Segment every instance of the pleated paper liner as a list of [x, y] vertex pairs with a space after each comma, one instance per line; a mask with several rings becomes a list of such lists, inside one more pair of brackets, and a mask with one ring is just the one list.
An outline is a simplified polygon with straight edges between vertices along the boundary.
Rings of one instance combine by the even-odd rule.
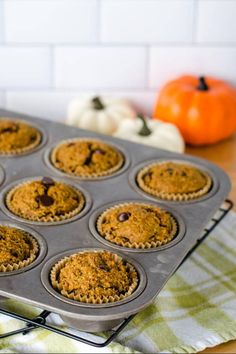
[[21, 230], [20, 229], [21, 232], [25, 234], [25, 235], [29, 240], [32, 247], [32, 248], [30, 251], [30, 256], [26, 259], [22, 261], [10, 263], [8, 264], [1, 264], [0, 267], [0, 272], [9, 272], [21, 269], [27, 266], [33, 262], [37, 257], [39, 253], [39, 247], [38, 243], [33, 236], [31, 236], [28, 232]]
[[[122, 153], [117, 149], [111, 145], [107, 143], [103, 143], [103, 142], [97, 139], [89, 138], [73, 138], [75, 139], [70, 139], [64, 140], [57, 145], [52, 151], [50, 156], [51, 164], [57, 169], [65, 174], [77, 177], [86, 178], [92, 178], [96, 179], [97, 178], [106, 176], [111, 175], [121, 169], [121, 168], [124, 164], [124, 157]], [[70, 143], [74, 143], [76, 142], [95, 142], [100, 143], [112, 148], [114, 150], [115, 150], [118, 155], [119, 159], [118, 163], [114, 166], [105, 171], [102, 171], [94, 173], [86, 173], [86, 172], [78, 174], [74, 173], [70, 171], [66, 171], [65, 169], [61, 169], [58, 165], [56, 155], [57, 157], [57, 152], [59, 148]]]
[[35, 149], [41, 142], [42, 140], [42, 136], [40, 132], [33, 126], [29, 125], [23, 121], [15, 119], [7, 118], [3, 117], [5, 118], [1, 118], [1, 120], [3, 119], [13, 121], [11, 122], [16, 122], [23, 123], [31, 128], [35, 130], [36, 136], [35, 140], [26, 146], [13, 149], [6, 149], [0, 148], [0, 154], [3, 155], [18, 155], [23, 154], [30, 151]]
[[[167, 162], [168, 161], [163, 161], [160, 163], [153, 163], [147, 166], [140, 170], [137, 176], [137, 183], [140, 189], [149, 194], [161, 199], [171, 201], [177, 201], [179, 202], [184, 201], [188, 201], [200, 198], [209, 192], [212, 186], [212, 180], [210, 176], [204, 171], [200, 169], [198, 169], [205, 178], [206, 179], [206, 183], [204, 187], [194, 192], [186, 193], [169, 193], [162, 191], [158, 191], [150, 187], [145, 184], [143, 179], [144, 175], [148, 173], [150, 168], [154, 166], [163, 164]], [[185, 163], [186, 167], [189, 164]], [[190, 163], [189, 166], [191, 167]]]
[[[119, 204], [107, 209], [98, 217], [96, 226], [98, 231], [101, 236], [110, 242], [118, 245], [121, 246], [129, 248], [142, 249], [146, 249], [155, 248], [166, 244], [173, 240], [176, 235], [177, 235], [178, 229], [177, 221], [175, 219], [170, 213], [163, 209], [155, 206], [153, 204], [141, 203], [134, 203], [130, 202], [132, 203], [125, 203]], [[128, 241], [124, 242], [123, 241], [117, 242], [108, 235], [105, 234], [102, 229], [102, 222], [108, 211], [115, 210], [123, 206], [131, 206], [133, 205], [144, 206], [153, 209], [157, 209], [163, 211], [169, 215], [172, 227], [171, 232], [162, 240], [156, 240], [148, 241], [144, 243], [141, 242], [139, 243], [134, 242], [132, 243]]]
[[[126, 269], [129, 275], [132, 282], [125, 294], [104, 296], [90, 296], [87, 294], [76, 294], [70, 289], [63, 289], [63, 287], [58, 280], [60, 271], [66, 264], [68, 262], [78, 255], [84, 253], [89, 253], [94, 252], [98, 253], [102, 253], [105, 251], [83, 251], [69, 256], [62, 259], [58, 262], [52, 267], [50, 275], [50, 279], [52, 287], [56, 290], [62, 295], [69, 299], [84, 303], [97, 304], [113, 303], [124, 299], [131, 295], [136, 289], [138, 285], [138, 274], [135, 268], [129, 263], [125, 262]], [[121, 257], [113, 253], [106, 251], [114, 257], [114, 261], [118, 263], [123, 261]]]
[[[15, 210], [11, 203], [12, 197], [13, 197], [16, 190], [22, 186], [24, 186], [31, 183], [33, 180], [29, 181], [27, 181], [19, 184], [12, 188], [7, 194], [5, 198], [5, 203], [9, 211], [10, 211], [14, 214], [24, 219], [33, 221], [38, 222], [56, 222], [69, 219], [73, 217], [81, 212], [85, 205], [85, 198], [82, 192], [78, 189], [71, 185], [68, 185], [68, 186], [76, 192], [79, 198], [79, 203], [77, 207], [73, 210], [63, 215], [49, 215], [41, 217], [34, 217], [36, 216], [30, 217], [26, 216], [21, 210]], [[39, 181], [37, 180], [35, 179], [35, 181]], [[67, 185], [65, 182], [64, 184]]]

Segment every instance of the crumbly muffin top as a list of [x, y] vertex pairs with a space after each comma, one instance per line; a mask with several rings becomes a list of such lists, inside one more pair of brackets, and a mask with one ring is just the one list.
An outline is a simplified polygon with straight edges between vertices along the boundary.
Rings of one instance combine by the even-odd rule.
[[94, 140], [75, 140], [73, 141], [64, 143], [55, 148], [52, 154], [52, 161], [55, 167], [67, 173], [73, 174], [77, 176], [83, 176], [98, 175], [101, 173], [109, 172], [109, 171], [113, 172], [114, 169], [119, 169], [123, 162], [123, 158], [121, 154], [114, 148], [102, 142]]
[[125, 261], [120, 258], [116, 258], [115, 255], [107, 251], [101, 252], [89, 252], [79, 253], [71, 256], [57, 275], [57, 279], [63, 290], [70, 294], [90, 297], [100, 298], [104, 297], [125, 295], [134, 281], [134, 276], [136, 277], [136, 272], [131, 272], [130, 268]]
[[136, 204], [129, 203], [131, 204], [125, 204], [109, 209], [102, 214], [98, 220], [98, 230], [100, 234], [111, 242], [121, 245], [125, 245], [127, 242], [131, 244], [144, 244], [154, 242], [163, 243], [167, 240], [174, 237], [173, 230], [173, 222], [169, 213], [154, 205]]
[[41, 137], [39, 131], [33, 127], [23, 122], [6, 118], [2, 118], [0, 121], [0, 152], [5, 153], [9, 153], [14, 152], [18, 150], [37, 145], [40, 141]]
[[82, 208], [84, 204], [84, 198], [81, 192], [64, 183], [57, 182], [45, 176], [41, 181], [39, 180], [24, 183], [16, 187], [12, 192], [9, 192], [10, 198], [7, 197], [7, 207], [14, 213], [27, 219], [37, 221], [59, 217], [59, 218], [73, 211], [78, 208]]
[[158, 192], [173, 193], [178, 193], [182, 194], [187, 193], [191, 193], [199, 191], [206, 186], [207, 182], [207, 178], [205, 174], [198, 169], [190, 165], [179, 163], [167, 162], [150, 166], [142, 177], [143, 183], [148, 187]]
[[27, 259], [31, 256], [31, 252], [33, 251], [33, 246], [30, 238], [27, 233], [21, 230], [14, 228], [6, 226], [0, 226], [0, 265], [7, 265], [11, 264], [18, 263]]

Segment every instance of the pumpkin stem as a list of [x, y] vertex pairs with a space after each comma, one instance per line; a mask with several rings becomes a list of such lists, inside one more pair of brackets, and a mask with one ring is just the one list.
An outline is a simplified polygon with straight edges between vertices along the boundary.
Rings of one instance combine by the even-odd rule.
[[197, 90], [202, 91], [208, 91], [209, 89], [209, 87], [206, 83], [205, 78], [206, 77], [203, 76], [199, 77], [199, 85], [197, 86]]
[[97, 96], [95, 97], [91, 100], [92, 102], [93, 108], [96, 110], [102, 110], [106, 107], [105, 106], [101, 100], [101, 98]]
[[148, 136], [152, 134], [152, 131], [150, 130], [144, 117], [141, 113], [138, 113], [137, 115], [137, 119], [138, 118], [142, 121], [143, 125], [141, 129], [138, 133], [138, 135], [143, 136]]

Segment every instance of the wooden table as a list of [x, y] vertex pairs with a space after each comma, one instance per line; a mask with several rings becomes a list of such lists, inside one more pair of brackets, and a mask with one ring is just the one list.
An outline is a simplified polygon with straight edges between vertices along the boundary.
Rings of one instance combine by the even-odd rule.
[[[204, 158], [209, 160], [217, 165], [223, 169], [229, 176], [231, 180], [232, 184], [232, 189], [229, 197], [234, 203], [234, 209], [236, 212], [236, 134], [228, 139], [224, 141], [217, 144], [206, 147], [197, 148], [195, 147], [187, 147], [186, 153]], [[236, 353], [236, 340], [234, 340], [218, 346], [213, 348], [208, 348], [201, 353]]]

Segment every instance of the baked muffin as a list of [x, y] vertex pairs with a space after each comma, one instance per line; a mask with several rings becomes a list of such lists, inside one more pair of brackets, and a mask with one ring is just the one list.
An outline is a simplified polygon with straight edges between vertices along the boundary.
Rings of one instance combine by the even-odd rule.
[[175, 219], [166, 211], [156, 206], [150, 204], [132, 203], [123, 204], [117, 205], [106, 210], [100, 215], [97, 221], [97, 229], [100, 235], [112, 243], [122, 246], [132, 248], [141, 248], [141, 249], [161, 246], [171, 241], [175, 236], [177, 232], [177, 225]]
[[19, 120], [15, 120], [8, 118], [0, 118], [0, 154], [20, 154], [33, 149], [38, 146], [41, 141], [41, 133], [35, 128], [29, 125], [24, 122]]
[[42, 180], [33, 180], [22, 183], [18, 185], [9, 191], [6, 197], [6, 205], [9, 210], [16, 215], [28, 220], [46, 222], [55, 221], [59, 221], [70, 218], [79, 213], [82, 209], [84, 207], [85, 201], [83, 194], [76, 188], [64, 183], [55, 181], [48, 177], [44, 177]]
[[118, 170], [122, 167], [124, 160], [123, 155], [115, 148], [98, 140], [90, 139], [73, 139], [62, 142], [53, 149], [51, 156], [51, 162], [56, 168], [67, 174], [86, 178], [94, 178], [111, 174]]
[[36, 258], [38, 254], [39, 250], [38, 244], [34, 238], [29, 233], [19, 229], [13, 227], [0, 225], [0, 272], [5, 272], [10, 271], [17, 270], [26, 266], [33, 262]]
[[167, 162], [155, 163], [147, 166], [138, 173], [137, 180], [138, 185], [143, 191], [162, 199], [178, 201], [185, 201], [198, 198], [206, 194], [210, 189], [212, 185], [212, 181], [209, 175], [205, 172], [187, 163], [181, 163], [169, 161]]
[[121, 259], [122, 258], [108, 251], [85, 251], [75, 254], [74, 254], [61, 260], [52, 268], [50, 278], [52, 286], [65, 297], [78, 301], [88, 303], [99, 304], [113, 302], [121, 300], [132, 294], [136, 288], [138, 283], [138, 277], [137, 272], [132, 265]]

